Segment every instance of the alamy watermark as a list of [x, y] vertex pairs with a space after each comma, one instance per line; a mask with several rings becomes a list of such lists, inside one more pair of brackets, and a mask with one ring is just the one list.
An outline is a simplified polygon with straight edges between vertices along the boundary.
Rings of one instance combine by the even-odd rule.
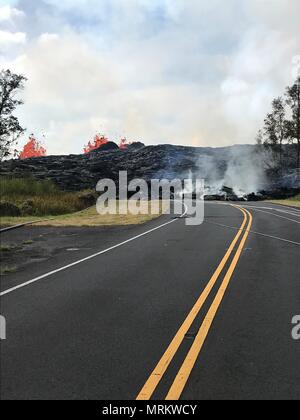
[[145, 214], [158, 215], [163, 211], [164, 214], [171, 214], [179, 217], [186, 216], [186, 225], [190, 226], [194, 226], [202, 224], [204, 220], [204, 180], [190, 178], [182, 180], [178, 179], [169, 180], [165, 179], [152, 179], [148, 182], [143, 179], [134, 179], [128, 182], [128, 175], [127, 171], [121, 171], [117, 182], [111, 179], [104, 179], [99, 181], [96, 188], [100, 195], [97, 201], [97, 212], [102, 215], [108, 214], [117, 215], [125, 215], [129, 214], [134, 215]]
[[0, 315], [0, 340], [5, 340], [6, 338], [6, 320], [4, 316]]
[[292, 338], [295, 340], [300, 340], [300, 315], [295, 315], [292, 320], [292, 325], [294, 325], [294, 326], [292, 330]]

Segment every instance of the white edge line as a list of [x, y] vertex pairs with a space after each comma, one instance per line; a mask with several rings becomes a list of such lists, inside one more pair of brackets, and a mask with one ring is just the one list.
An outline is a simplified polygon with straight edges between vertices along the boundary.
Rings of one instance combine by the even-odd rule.
[[298, 217], [300, 217], [300, 213], [293, 212], [289, 212], [281, 209], [277, 209], [275, 210], [281, 213], [284, 213]]
[[282, 216], [269, 212], [262, 210], [256, 208], [255, 210], [254, 208], [254, 211], [258, 211], [268, 214], [272, 215], [276, 217], [284, 219], [295, 223], [300, 224], [300, 221], [299, 221], [292, 219]]
[[28, 281], [6, 290], [0, 293], [0, 297], [4, 296], [13, 292], [17, 290], [25, 287], [48, 277], [55, 274], [68, 269], [75, 266], [92, 259], [98, 256], [102, 255], [122, 246], [151, 233], [164, 227], [170, 224], [175, 222], [186, 215], [188, 210], [185, 204], [185, 212], [179, 217], [152, 229], [134, 237], [120, 243], [104, 250], [84, 258], [62, 267], [58, 269], [52, 271], [33, 279]]
[[265, 237], [277, 240], [288, 243], [295, 245], [296, 245], [300, 246], [300, 243], [298, 242], [293, 241], [283, 238], [278, 237], [271, 235], [258, 232], [250, 230], [249, 232], [250, 234], [254, 234]]
[[300, 217], [300, 212], [288, 211], [281, 209], [269, 207], [261, 207], [247, 206], [243, 206], [246, 208], [253, 209], [266, 210], [270, 210], [282, 213], [284, 213], [298, 217]]
[[[297, 212], [297, 210], [292, 208], [291, 207], [290, 211], [287, 211], [288, 208], [287, 207], [280, 209], [272, 207], [265, 207], [249, 206], [245, 205], [244, 207], [246, 208], [262, 210], [269, 210], [276, 211], [282, 213], [284, 213], [298, 217], [300, 217], [300, 212]], [[283, 205], [282, 207], [284, 207]]]
[[296, 212], [300, 212], [300, 208], [296, 206], [288, 205], [286, 205], [278, 203], [272, 203], [271, 201], [271, 204], [281, 207], [282, 209], [296, 211]]
[[244, 232], [248, 232], [251, 234], [253, 234], [269, 238], [274, 239], [281, 241], [286, 242], [291, 244], [300, 246], [300, 243], [283, 238], [278, 237], [263, 233], [247, 229], [242, 229], [235, 227], [223, 224], [211, 222], [207, 222], [206, 220], [206, 223], [225, 228], [236, 230], [240, 230]]
[[[283, 206], [282, 204], [282, 209], [275, 208], [273, 207], [251, 206], [244, 204], [240, 204], [245, 208], [250, 209], [261, 210], [259, 211], [266, 210], [270, 210], [285, 213], [298, 217], [300, 217], [300, 211], [297, 210], [297, 209], [290, 207], [291, 212], [286, 210], [290, 208], [287, 206]], [[227, 205], [225, 204], [229, 205], [228, 202], [221, 202], [223, 203], [218, 203], [220, 204]], [[209, 203], [213, 203], [211, 202], [206, 202]]]
[[[263, 207], [257, 207], [244, 205], [242, 204], [243, 207], [254, 210], [254, 211], [258, 211], [263, 212], [263, 213], [272, 215], [275, 217], [281, 218], [295, 223], [300, 224], [300, 221], [299, 221], [289, 218], [275, 214], [274, 213], [262, 210]], [[221, 203], [224, 205], [229, 205], [231, 204], [225, 203]], [[271, 209], [275, 211], [277, 210], [273, 208], [269, 208]], [[297, 216], [299, 215], [292, 214], [291, 215]]]

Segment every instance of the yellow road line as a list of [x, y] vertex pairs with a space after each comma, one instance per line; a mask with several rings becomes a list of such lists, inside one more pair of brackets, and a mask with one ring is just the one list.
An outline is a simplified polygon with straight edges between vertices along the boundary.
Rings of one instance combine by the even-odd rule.
[[162, 357], [148, 379], [137, 397], [137, 400], [149, 400], [153, 394], [181, 344], [184, 338], [204, 304], [206, 300], [217, 281], [232, 253], [242, 233], [247, 222], [247, 215], [244, 209], [237, 206], [233, 206], [239, 209], [244, 215], [244, 219], [239, 231], [235, 237], [226, 253], [212, 277], [187, 317], [181, 326], [173, 339]]
[[233, 274], [241, 255], [251, 227], [253, 218], [251, 214], [246, 210], [250, 218], [247, 229], [243, 237], [236, 253], [217, 294], [209, 310], [199, 331], [191, 348], [178, 373], [167, 395], [166, 400], [178, 400], [180, 397], [185, 387], [190, 375], [199, 355], [212, 325], [218, 310], [220, 306]]

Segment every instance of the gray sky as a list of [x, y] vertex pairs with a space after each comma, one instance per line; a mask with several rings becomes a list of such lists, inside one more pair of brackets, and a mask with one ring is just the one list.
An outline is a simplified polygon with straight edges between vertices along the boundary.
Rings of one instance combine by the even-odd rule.
[[220, 146], [238, 143], [252, 143], [274, 96], [281, 95], [285, 86], [292, 83], [300, 66], [300, 0], [32, 0], [0, 0], [0, 68], [9, 68], [25, 74], [29, 78], [24, 95], [26, 103], [19, 112], [22, 123], [40, 138], [44, 134], [48, 153], [79, 153], [90, 138], [98, 131], [108, 135], [114, 141], [124, 135], [130, 140], [140, 140], [148, 144], [166, 143], [203, 146]]

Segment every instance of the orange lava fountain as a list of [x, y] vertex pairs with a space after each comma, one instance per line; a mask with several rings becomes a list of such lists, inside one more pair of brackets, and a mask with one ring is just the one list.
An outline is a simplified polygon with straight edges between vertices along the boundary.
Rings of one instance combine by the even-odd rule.
[[99, 148], [108, 143], [108, 139], [105, 136], [97, 134], [94, 138], [92, 143], [91, 141], [90, 141], [84, 149], [84, 153], [86, 154], [90, 152]]
[[24, 147], [22, 151], [19, 156], [20, 159], [26, 159], [35, 157], [39, 157], [46, 156], [46, 149], [38, 142], [34, 136], [35, 135], [31, 135], [28, 142]]
[[126, 138], [122, 138], [120, 141], [119, 146], [119, 148], [123, 150], [127, 148], [130, 144], [133, 144], [129, 142], [128, 143]]

